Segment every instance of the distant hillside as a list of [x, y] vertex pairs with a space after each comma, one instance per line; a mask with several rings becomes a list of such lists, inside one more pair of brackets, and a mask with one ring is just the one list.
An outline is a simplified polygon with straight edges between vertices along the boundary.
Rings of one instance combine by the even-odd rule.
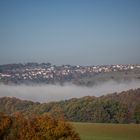
[[42, 64], [36, 63], [27, 63], [25, 64], [14, 64], [0, 65], [0, 83], [8, 85], [11, 84], [28, 84], [26, 85], [35, 84], [57, 84], [55, 83], [62, 85], [66, 82], [71, 83], [78, 85], [85, 86], [92, 86], [102, 82], [111, 81], [109, 80], [119, 81], [117, 82], [123, 81], [140, 80], [140, 66], [139, 64], [135, 65], [131, 64], [125, 65], [112, 65], [82, 66], [77, 66], [67, 65], [57, 66], [53, 65], [50, 63], [40, 63]]
[[124, 91], [120, 93], [116, 93], [110, 94], [104, 96], [96, 97], [92, 96], [88, 96], [81, 98], [75, 98], [63, 101], [58, 102], [42, 103], [43, 104], [36, 102], [29, 101], [25, 101], [12, 97], [14, 98], [6, 97], [0, 98], [0, 112], [4, 112], [8, 114], [11, 114], [15, 112], [19, 111], [28, 116], [32, 115], [33, 114], [43, 114], [47, 112], [51, 114], [56, 118], [62, 116], [66, 118], [66, 119], [70, 121], [87, 122], [91, 122], [112, 123], [140, 123], [140, 88], [134, 90]]

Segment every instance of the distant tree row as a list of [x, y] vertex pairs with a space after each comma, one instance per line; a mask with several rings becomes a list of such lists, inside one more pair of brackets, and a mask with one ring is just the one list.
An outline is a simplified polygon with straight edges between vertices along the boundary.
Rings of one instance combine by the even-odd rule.
[[131, 90], [122, 92], [118, 94], [118, 93], [109, 94], [104, 96], [99, 97], [89, 96], [77, 99], [75, 98], [68, 100], [58, 102], [42, 103], [36, 103], [29, 101], [23, 101], [15, 98], [11, 98], [7, 97], [0, 98], [0, 111], [3, 112], [8, 113], [9, 115], [13, 113], [14, 112], [19, 111], [23, 113], [24, 115], [28, 116], [32, 116], [32, 114], [36, 114], [40, 115], [46, 113], [46, 112], [52, 114], [53, 117], [57, 118], [61, 116], [70, 121], [90, 122], [107, 123], [140, 123], [140, 87], [139, 89]]
[[40, 116], [36, 116], [32, 115], [32, 117], [27, 119], [27, 118], [22, 115], [23, 114], [16, 112], [18, 113], [15, 113], [11, 116], [9, 116], [3, 113], [0, 113], [0, 139], [3, 140], [80, 140], [80, 139], [77, 133], [73, 130], [72, 126], [61, 119], [57, 120], [55, 119], [51, 116], [47, 114], [42, 115]]

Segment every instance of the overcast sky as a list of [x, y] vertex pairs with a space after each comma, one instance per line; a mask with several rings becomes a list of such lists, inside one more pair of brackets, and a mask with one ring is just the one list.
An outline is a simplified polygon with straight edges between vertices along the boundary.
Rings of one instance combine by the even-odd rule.
[[140, 0], [0, 0], [0, 64], [10, 63], [33, 62], [50, 62], [57, 65], [66, 64], [78, 65], [76, 64], [85, 65], [110, 64], [115, 64], [119, 63], [123, 64], [130, 63], [140, 63]]

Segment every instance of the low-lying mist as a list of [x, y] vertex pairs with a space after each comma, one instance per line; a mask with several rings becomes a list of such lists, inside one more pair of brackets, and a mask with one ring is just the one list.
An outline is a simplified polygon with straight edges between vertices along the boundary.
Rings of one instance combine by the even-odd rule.
[[42, 102], [58, 101], [72, 98], [76, 98], [86, 96], [99, 96], [104, 95], [115, 92], [119, 92], [127, 90], [132, 89], [140, 88], [140, 81], [132, 80], [134, 81], [125, 82], [121, 82], [119, 83], [114, 81], [110, 81], [91, 87], [86, 87], [78, 86], [71, 84], [65, 84], [64, 86], [58, 85], [28, 85], [30, 86], [24, 85], [5, 85], [1, 84], [0, 87], [0, 97], [8, 96], [9, 97], [16, 97], [22, 99], [35, 101]]

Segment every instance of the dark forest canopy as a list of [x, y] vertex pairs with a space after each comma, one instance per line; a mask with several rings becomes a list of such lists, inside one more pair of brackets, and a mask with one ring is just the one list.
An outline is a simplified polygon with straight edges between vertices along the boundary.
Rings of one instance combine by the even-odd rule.
[[104, 96], [96, 97], [92, 96], [88, 96], [80, 98], [75, 98], [67, 100], [56, 102], [42, 103], [29, 101], [21, 100], [16, 98], [4, 97], [0, 98], [0, 112], [2, 112], [6, 113], [10, 115], [18, 111], [22, 112], [25, 116], [32, 116], [32, 114], [35, 114], [40, 115], [45, 113], [49, 113], [56, 118], [63, 116], [63, 117], [69, 121], [88, 122], [110, 123], [140, 123], [140, 87], [139, 89], [124, 91], [120, 93], [116, 93], [110, 94]]

